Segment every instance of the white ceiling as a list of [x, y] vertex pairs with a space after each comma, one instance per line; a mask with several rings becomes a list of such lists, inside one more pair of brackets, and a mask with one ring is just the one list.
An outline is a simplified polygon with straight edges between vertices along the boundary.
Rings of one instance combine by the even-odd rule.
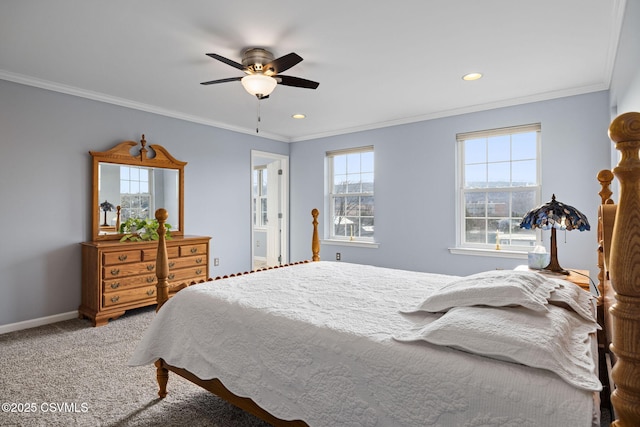
[[[199, 82], [243, 75], [241, 71], [204, 55], [215, 52], [240, 63], [243, 49], [262, 46], [278, 57], [294, 51], [305, 59], [285, 74], [321, 82], [317, 90], [278, 86], [268, 100], [261, 101], [260, 136], [283, 141], [297, 141], [516, 104], [608, 89], [626, 0], [400, 0], [396, 1], [348, 0], [309, 1], [293, 0], [257, 1], [183, 0], [4, 0], [0, 2], [0, 78], [256, 135], [258, 103], [237, 81], [203, 87]], [[460, 76], [475, 70], [485, 74], [481, 80], [466, 83]], [[292, 113], [306, 113], [306, 120], [292, 120]]]

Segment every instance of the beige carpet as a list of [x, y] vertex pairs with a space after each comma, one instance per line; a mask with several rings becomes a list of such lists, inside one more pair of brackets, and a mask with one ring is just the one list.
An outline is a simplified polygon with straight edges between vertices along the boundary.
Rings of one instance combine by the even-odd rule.
[[[178, 426], [263, 427], [268, 425], [221, 400], [178, 376], [170, 375], [167, 399], [157, 399], [157, 385], [155, 379], [155, 366], [129, 367], [127, 361], [154, 314], [153, 308], [134, 310], [103, 327], [93, 328], [88, 321], [79, 319], [66, 321], [31, 329], [0, 335], [0, 401], [3, 405], [0, 414], [0, 426]], [[7, 409], [21, 412], [6, 412]]]

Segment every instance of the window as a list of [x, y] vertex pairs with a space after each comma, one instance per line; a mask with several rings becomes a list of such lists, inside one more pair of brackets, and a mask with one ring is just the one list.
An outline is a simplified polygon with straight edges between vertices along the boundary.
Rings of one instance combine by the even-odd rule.
[[150, 169], [141, 167], [129, 166], [120, 166], [120, 193], [121, 215], [121, 221], [123, 222], [130, 218], [148, 218], [152, 204], [151, 195], [152, 174]]
[[495, 249], [499, 243], [500, 249], [527, 250], [536, 243], [536, 234], [534, 230], [521, 229], [519, 225], [523, 216], [540, 203], [540, 124], [531, 125], [461, 134], [457, 135], [459, 162], [459, 246], [464, 248]]
[[330, 235], [331, 239], [362, 241], [373, 241], [374, 237], [374, 155], [373, 146], [348, 150], [336, 151], [327, 153], [329, 172], [329, 200], [331, 216]]
[[253, 173], [253, 221], [255, 227], [266, 227], [267, 223], [267, 171], [266, 166], [259, 166], [254, 168]]

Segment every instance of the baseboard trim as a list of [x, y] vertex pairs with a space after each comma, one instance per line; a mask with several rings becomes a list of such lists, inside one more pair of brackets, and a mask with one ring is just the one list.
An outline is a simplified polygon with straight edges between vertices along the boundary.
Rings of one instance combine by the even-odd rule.
[[36, 327], [67, 320], [73, 319], [78, 317], [78, 311], [71, 311], [73, 312], [62, 313], [50, 316], [43, 317], [20, 322], [10, 324], [0, 325], [0, 334], [12, 332]]

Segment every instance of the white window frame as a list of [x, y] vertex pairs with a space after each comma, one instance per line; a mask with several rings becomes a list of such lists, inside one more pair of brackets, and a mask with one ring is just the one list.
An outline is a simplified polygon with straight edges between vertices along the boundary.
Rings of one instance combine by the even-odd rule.
[[[532, 241], [528, 244], [508, 244], [499, 239], [498, 244], [492, 243], [477, 243], [465, 241], [466, 231], [466, 194], [473, 192], [513, 192], [525, 190], [535, 192], [534, 201], [530, 209], [540, 205], [541, 195], [541, 124], [533, 124], [464, 133], [456, 135], [457, 171], [456, 234], [456, 246], [451, 253], [463, 253], [467, 251], [475, 251], [487, 255], [497, 255], [508, 256], [508, 252], [514, 254], [529, 252], [539, 239], [539, 232], [532, 230]], [[466, 140], [518, 134], [536, 132], [536, 185], [522, 186], [493, 187], [487, 188], [469, 189], [465, 188], [465, 159], [464, 144]], [[485, 211], [485, 219], [490, 217]], [[513, 162], [510, 153], [509, 162]], [[487, 160], [487, 164], [492, 163]]]
[[[142, 183], [146, 182], [148, 189], [147, 193], [139, 190], [136, 192], [121, 192], [120, 194], [121, 199], [119, 204], [121, 205], [122, 213], [121, 218], [123, 222], [129, 218], [153, 218], [153, 214], [155, 211], [155, 201], [153, 197], [154, 175], [154, 170], [151, 168], [141, 166], [127, 165], [121, 165], [120, 168], [121, 173], [120, 178], [120, 187], [124, 181], [130, 189], [131, 183], [137, 183], [138, 187], [140, 187]], [[142, 214], [142, 208], [134, 208], [124, 203], [123, 196], [127, 196], [132, 198], [136, 197], [141, 200], [145, 199], [148, 205], [146, 216]], [[145, 171], [148, 175], [148, 182], [140, 179], [133, 179], [130, 177], [123, 177], [121, 172], [125, 169], [132, 170]]]
[[[369, 152], [374, 153], [373, 185], [375, 188], [375, 154], [373, 145], [361, 147], [339, 150], [330, 151], [326, 153], [327, 166], [328, 210], [327, 221], [328, 239], [333, 242], [339, 242], [357, 245], [362, 243], [371, 244], [375, 244], [375, 231], [372, 231], [372, 236], [360, 236], [357, 229], [347, 235], [341, 236], [335, 234], [335, 229], [334, 225], [335, 201], [335, 197], [370, 197], [375, 199], [374, 190], [367, 192], [341, 193], [335, 193], [334, 188], [335, 179], [334, 176], [334, 158], [338, 156], [352, 154]], [[357, 217], [373, 217], [375, 228], [375, 209], [374, 214], [362, 216], [360, 211]]]
[[[256, 175], [257, 183], [252, 182], [252, 196], [253, 224], [256, 229], [266, 229], [266, 209], [263, 209], [263, 201], [267, 199], [267, 196], [263, 194], [264, 181], [265, 176], [268, 180], [266, 166], [256, 166], [253, 170]], [[253, 187], [255, 183], [257, 188]]]

